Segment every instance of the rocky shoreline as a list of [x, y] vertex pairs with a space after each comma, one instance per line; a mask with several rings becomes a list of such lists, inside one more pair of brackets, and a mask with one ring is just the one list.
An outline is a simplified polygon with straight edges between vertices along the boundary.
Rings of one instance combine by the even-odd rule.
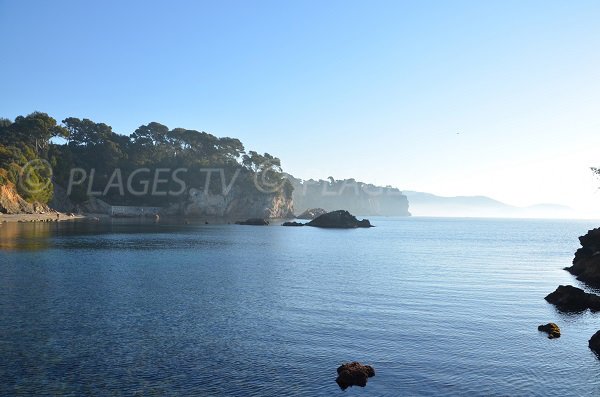
[[88, 215], [65, 213], [51, 211], [49, 212], [37, 213], [29, 214], [31, 213], [9, 214], [0, 214], [0, 223], [22, 223], [45, 222], [57, 222], [87, 219], [98, 218], [92, 214]]
[[[573, 275], [581, 282], [585, 285], [592, 288], [600, 288], [600, 228], [590, 229], [585, 235], [579, 237], [581, 247], [575, 252], [571, 267], [563, 268]], [[570, 285], [560, 285], [556, 290], [545, 297], [545, 300], [554, 305], [559, 312], [574, 313], [580, 313], [588, 310], [593, 313], [600, 311], [600, 296]], [[593, 335], [589, 341], [588, 346], [597, 356], [600, 360], [600, 330]]]

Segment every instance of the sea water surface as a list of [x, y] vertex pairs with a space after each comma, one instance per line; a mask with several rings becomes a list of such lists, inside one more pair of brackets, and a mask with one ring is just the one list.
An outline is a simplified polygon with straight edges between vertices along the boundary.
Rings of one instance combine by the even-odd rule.
[[[5, 224], [0, 227], [0, 395], [229, 396], [383, 396], [456, 395], [507, 396], [600, 395], [600, 362], [587, 346], [588, 338], [600, 328], [600, 314], [560, 314], [542, 298], [561, 284], [581, 285], [562, 268], [570, 264], [580, 236], [598, 223], [583, 221], [414, 218], [373, 218], [374, 229], [339, 230], [270, 226], [141, 224], [68, 222], [56, 224]], [[373, 365], [377, 372], [364, 389], [355, 387], [342, 392], [335, 383], [337, 365], [354, 360]], [[538, 324], [558, 322], [563, 337], [551, 341], [536, 329]]]

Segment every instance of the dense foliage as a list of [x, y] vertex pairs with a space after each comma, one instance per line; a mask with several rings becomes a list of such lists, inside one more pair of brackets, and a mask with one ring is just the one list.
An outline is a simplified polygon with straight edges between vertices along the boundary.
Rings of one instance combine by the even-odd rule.
[[[51, 199], [54, 182], [65, 188], [75, 169], [81, 170], [78, 177], [84, 173], [87, 177], [86, 183], [74, 185], [69, 197], [75, 202], [81, 202], [87, 199], [90, 192], [102, 192], [102, 199], [112, 204], [147, 205], [162, 205], [179, 200], [188, 193], [191, 187], [203, 189], [207, 186], [212, 193], [221, 191], [225, 182], [219, 178], [224, 176], [228, 184], [236, 175], [236, 186], [253, 189], [257, 174], [262, 172], [272, 186], [281, 186], [285, 194], [291, 197], [291, 185], [283, 180], [280, 160], [266, 153], [262, 155], [253, 151], [246, 152], [242, 143], [238, 139], [226, 137], [220, 138], [205, 132], [180, 128], [171, 129], [155, 121], [141, 126], [128, 136], [115, 133], [110, 125], [72, 117], [67, 118], [60, 123], [45, 113], [35, 112], [25, 116], [19, 116], [13, 121], [0, 118], [0, 184], [14, 184], [20, 195], [28, 201], [46, 203]], [[143, 180], [158, 171], [171, 172], [177, 169], [186, 170], [177, 174], [177, 178], [185, 184], [185, 190], [173, 178], [168, 178], [161, 190], [178, 192], [174, 195], [133, 194], [127, 189], [118, 188], [119, 183], [124, 186], [129, 179], [131, 187], [143, 185]], [[39, 161], [40, 166], [31, 167], [32, 162]], [[217, 170], [210, 176], [207, 170]]]

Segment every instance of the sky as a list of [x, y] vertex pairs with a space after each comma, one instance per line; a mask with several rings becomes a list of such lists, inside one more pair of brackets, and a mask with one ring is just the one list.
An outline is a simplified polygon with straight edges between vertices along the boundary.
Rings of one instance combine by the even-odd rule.
[[0, 0], [0, 116], [11, 118], [37, 110], [49, 113], [59, 121], [71, 116], [109, 123], [117, 133], [130, 134], [139, 126], [156, 120], [172, 128], [183, 127], [241, 139], [247, 149], [270, 153], [281, 158], [284, 170], [300, 178], [344, 178], [443, 195], [486, 195], [519, 207], [543, 202], [569, 205], [589, 217], [600, 217], [600, 182], [588, 168], [600, 164], [600, 1], [322, 1], [104, 1], [100, 2]]

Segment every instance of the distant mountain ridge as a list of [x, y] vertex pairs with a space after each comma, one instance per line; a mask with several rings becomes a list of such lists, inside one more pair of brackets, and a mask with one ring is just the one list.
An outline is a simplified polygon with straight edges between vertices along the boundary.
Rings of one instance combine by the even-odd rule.
[[404, 190], [403, 193], [408, 198], [410, 211], [414, 216], [446, 216], [469, 217], [549, 217], [564, 218], [574, 216], [575, 211], [569, 207], [562, 205], [549, 203], [545, 203], [524, 207], [513, 206], [486, 196], [460, 196], [448, 197], [422, 192]]

